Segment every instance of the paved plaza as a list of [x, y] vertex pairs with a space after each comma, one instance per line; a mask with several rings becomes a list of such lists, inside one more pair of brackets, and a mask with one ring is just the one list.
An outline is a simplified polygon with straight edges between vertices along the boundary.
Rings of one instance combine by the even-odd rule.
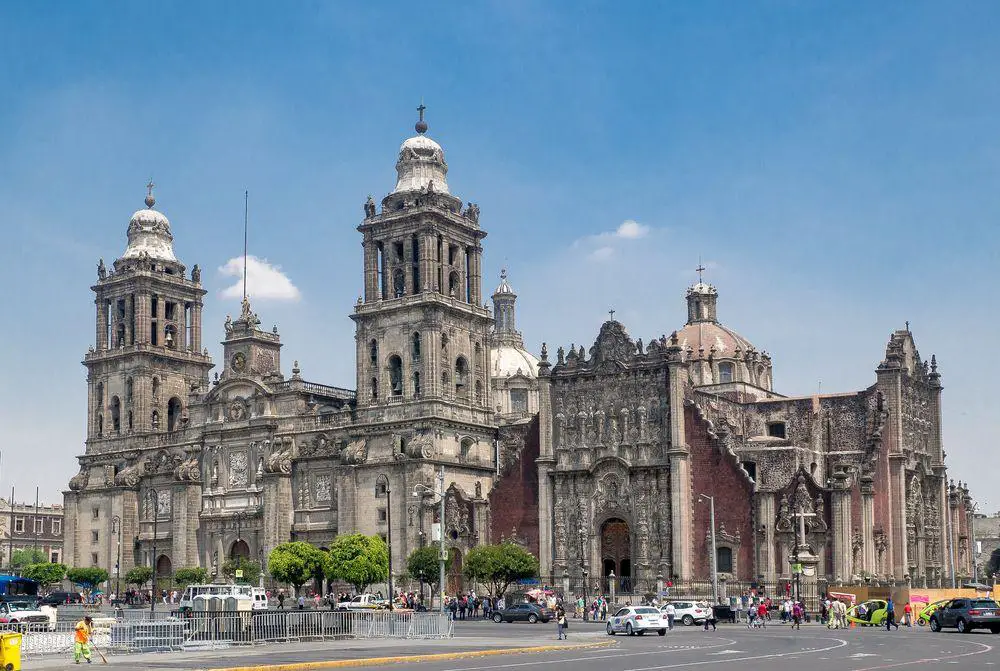
[[[109, 666], [140, 670], [169, 669], [173, 670], [273, 668], [282, 671], [359, 666], [377, 669], [399, 668], [402, 658], [410, 658], [404, 668], [414, 671], [461, 671], [506, 669], [571, 668], [575, 671], [652, 671], [661, 669], [732, 668], [747, 670], [872, 671], [884, 669], [929, 669], [945, 663], [966, 670], [1000, 670], [1000, 637], [985, 633], [933, 633], [919, 628], [889, 632], [879, 629], [853, 629], [834, 631], [811, 624], [796, 632], [780, 624], [752, 632], [741, 626], [723, 625], [715, 632], [704, 632], [700, 627], [679, 627], [666, 636], [608, 637], [599, 624], [572, 622], [568, 642], [556, 641], [554, 625], [501, 625], [478, 621], [456, 623], [454, 639], [433, 641], [380, 640], [290, 644], [193, 652], [110, 656]], [[51, 670], [77, 668], [69, 659], [39, 658], [25, 660], [24, 669]]]

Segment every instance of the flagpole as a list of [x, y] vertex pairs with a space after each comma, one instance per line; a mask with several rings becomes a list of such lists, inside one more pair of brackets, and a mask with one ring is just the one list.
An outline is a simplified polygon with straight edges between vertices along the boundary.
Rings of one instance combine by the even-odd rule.
[[247, 268], [248, 246], [248, 190], [245, 190], [244, 236], [243, 274], [243, 299], [245, 300], [247, 296]]

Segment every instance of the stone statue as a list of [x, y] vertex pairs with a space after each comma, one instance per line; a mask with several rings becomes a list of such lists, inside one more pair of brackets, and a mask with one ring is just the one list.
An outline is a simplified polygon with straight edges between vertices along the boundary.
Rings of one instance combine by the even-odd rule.
[[479, 218], [480, 210], [479, 206], [475, 203], [469, 202], [466, 209], [465, 213], [466, 217], [473, 223], [478, 223]]
[[258, 480], [263, 477], [264, 469], [264, 461], [263, 456], [258, 457], [258, 462], [255, 476]]
[[195, 264], [192, 269], [191, 276], [192, 281], [196, 283], [200, 283], [201, 279], [201, 271], [199, 265]]
[[213, 463], [211, 472], [210, 483], [212, 487], [218, 486], [219, 478], [219, 464], [217, 459]]
[[226, 320], [224, 326], [225, 332], [227, 336], [231, 335], [233, 331], [233, 324], [231, 316], [227, 314]]
[[103, 258], [101, 258], [97, 267], [98, 276], [100, 280], [106, 279], [107, 275], [107, 270]]
[[482, 499], [482, 484], [479, 480], [475, 484], [475, 499]]
[[783, 494], [779, 506], [778, 518], [776, 526], [777, 530], [782, 531], [787, 531], [791, 529], [791, 518], [790, 503], [787, 494]]
[[375, 216], [376, 212], [376, 206], [372, 196], [369, 194], [366, 201], [364, 205], [364, 209], [366, 218], [370, 218]]

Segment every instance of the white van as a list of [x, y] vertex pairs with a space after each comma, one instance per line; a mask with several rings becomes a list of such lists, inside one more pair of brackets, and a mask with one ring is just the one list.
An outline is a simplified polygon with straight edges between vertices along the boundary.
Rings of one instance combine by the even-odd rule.
[[255, 611], [265, 611], [269, 608], [267, 593], [263, 588], [252, 588], [252, 596], [253, 602], [252, 609]]
[[216, 599], [222, 599], [224, 604], [228, 601], [235, 607], [223, 609], [241, 610], [267, 610], [267, 593], [263, 589], [247, 585], [225, 584], [207, 584], [205, 585], [191, 585], [186, 588], [180, 600], [179, 606], [181, 610], [207, 610], [212, 609], [211, 603]]

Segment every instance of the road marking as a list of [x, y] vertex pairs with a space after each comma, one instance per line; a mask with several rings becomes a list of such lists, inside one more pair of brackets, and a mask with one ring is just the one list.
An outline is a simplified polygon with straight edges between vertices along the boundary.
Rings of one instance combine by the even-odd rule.
[[878, 656], [873, 653], [863, 653], [859, 652], [848, 656], [848, 658], [856, 658], [871, 657]]
[[715, 652], [709, 654], [716, 655], [742, 654], [742, 651], [729, 649], [730, 650], [726, 650]]
[[[631, 669], [624, 670], [627, 671], [656, 671], [660, 669], [671, 669], [695, 666], [699, 666], [707, 664], [717, 664], [716, 660], [705, 660], [700, 661]], [[753, 660], [781, 658], [804, 654], [808, 651], [806, 651], [801, 650], [787, 653], [777, 653], [744, 657], [739, 661], [743, 662]], [[809, 651], [808, 652], [823, 652], [844, 647], [848, 645], [847, 640], [833, 638], [824, 638], [818, 640], [828, 640], [837, 641], [838, 643], [834, 645]]]
[[[928, 658], [897, 663], [863, 668], [855, 671], [875, 671], [888, 668], [892, 668], [916, 664], [926, 664], [930, 662], [938, 662], [945, 661], [944, 656], [936, 658]], [[982, 654], [993, 650], [993, 646], [985, 644], [969, 641], [973, 645], [981, 646], [981, 650], [956, 655], [952, 655], [949, 661], [958, 658]]]

